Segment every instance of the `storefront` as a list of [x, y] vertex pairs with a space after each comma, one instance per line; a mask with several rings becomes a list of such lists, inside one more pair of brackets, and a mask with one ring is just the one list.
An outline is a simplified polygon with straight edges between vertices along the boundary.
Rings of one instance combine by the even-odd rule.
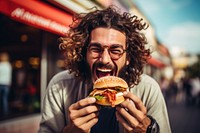
[[63, 69], [62, 56], [58, 48], [58, 38], [63, 35], [68, 30], [68, 26], [72, 21], [72, 14], [59, 10], [52, 6], [46, 3], [39, 1], [25, 1], [21, 2], [17, 0], [5, 1], [0, 1], [0, 19], [1, 23], [0, 28], [0, 52], [7, 52], [10, 57], [10, 62], [12, 66], [12, 82], [9, 93], [8, 101], [9, 107], [9, 111], [5, 113], [2, 113], [2, 103], [1, 101], [0, 114], [0, 122], [6, 120], [23, 116], [26, 116], [31, 114], [40, 113], [41, 100], [47, 84], [50, 78], [56, 73]]

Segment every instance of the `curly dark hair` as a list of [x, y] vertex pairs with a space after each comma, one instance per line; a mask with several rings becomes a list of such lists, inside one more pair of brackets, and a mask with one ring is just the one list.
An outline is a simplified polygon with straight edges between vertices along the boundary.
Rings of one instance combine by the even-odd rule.
[[85, 60], [86, 56], [87, 49], [90, 39], [90, 34], [92, 30], [98, 27], [103, 27], [112, 28], [117, 30], [123, 33], [125, 33], [126, 37], [127, 57], [130, 61], [129, 65], [126, 68], [125, 73], [122, 78], [124, 78], [130, 86], [138, 84], [140, 80], [140, 76], [143, 72], [143, 68], [147, 61], [150, 56], [150, 49], [148, 49], [144, 46], [147, 44], [147, 40], [143, 33], [140, 31], [148, 28], [148, 25], [146, 23], [142, 23], [142, 19], [140, 19], [135, 15], [132, 16], [130, 13], [125, 12], [121, 14], [120, 11], [113, 7], [109, 7], [102, 10], [96, 10], [86, 14], [79, 14], [73, 18], [73, 22], [70, 26], [69, 30], [65, 37], [60, 38], [61, 43], [60, 44], [60, 48], [63, 52], [65, 57], [66, 68], [71, 72], [75, 72], [77, 77], [81, 77], [85, 79], [89, 78], [90, 71], [88, 67], [87, 61]]

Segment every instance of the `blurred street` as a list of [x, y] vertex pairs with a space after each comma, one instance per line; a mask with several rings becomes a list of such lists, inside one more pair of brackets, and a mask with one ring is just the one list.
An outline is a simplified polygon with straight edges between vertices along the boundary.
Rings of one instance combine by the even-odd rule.
[[178, 102], [178, 103], [171, 100], [170, 99], [167, 103], [168, 110], [170, 122], [171, 125], [172, 133], [200, 133], [200, 126], [199, 122], [200, 118], [200, 106], [198, 105], [187, 105], [182, 101]]
[[[170, 99], [167, 103], [168, 110], [172, 133], [200, 133], [200, 128], [199, 124], [200, 116], [200, 106], [194, 105], [186, 105], [183, 101], [178, 103], [176, 103]], [[36, 115], [34, 116], [30, 116], [32, 117], [23, 120], [19, 120], [19, 121], [15, 123], [11, 122], [5, 123], [0, 124], [0, 132], [3, 133], [28, 133], [26, 132], [36, 133], [39, 126], [40, 115]]]

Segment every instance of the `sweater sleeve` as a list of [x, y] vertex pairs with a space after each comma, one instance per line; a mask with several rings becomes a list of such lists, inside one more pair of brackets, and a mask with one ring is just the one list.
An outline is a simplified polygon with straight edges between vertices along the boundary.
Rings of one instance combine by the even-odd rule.
[[42, 117], [41, 119], [40, 126], [38, 133], [48, 132], [49, 133], [58, 133], [62, 131], [65, 125], [65, 112], [62, 103], [63, 100], [62, 99], [61, 91], [62, 91], [60, 84], [56, 83], [55, 83], [52, 81], [51, 81], [48, 86], [46, 90], [46, 92], [43, 101], [41, 113]]
[[155, 80], [150, 77], [146, 75], [144, 77], [144, 74], [141, 81], [138, 85], [131, 89], [131, 92], [135, 94], [139, 97], [140, 97], [143, 103], [147, 109], [147, 114], [153, 116], [151, 117], [155, 118], [160, 127], [160, 132], [163, 133], [171, 133], [171, 132], [168, 115], [166, 104], [160, 88], [158, 84]]

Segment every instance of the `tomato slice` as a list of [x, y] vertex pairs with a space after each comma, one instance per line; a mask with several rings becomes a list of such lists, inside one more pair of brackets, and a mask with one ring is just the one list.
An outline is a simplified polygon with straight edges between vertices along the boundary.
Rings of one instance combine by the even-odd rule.
[[112, 107], [114, 107], [115, 106], [116, 96], [117, 91], [111, 91], [107, 90], [105, 91], [104, 91], [102, 95], [106, 96], [107, 97], [109, 102], [110, 102]]

